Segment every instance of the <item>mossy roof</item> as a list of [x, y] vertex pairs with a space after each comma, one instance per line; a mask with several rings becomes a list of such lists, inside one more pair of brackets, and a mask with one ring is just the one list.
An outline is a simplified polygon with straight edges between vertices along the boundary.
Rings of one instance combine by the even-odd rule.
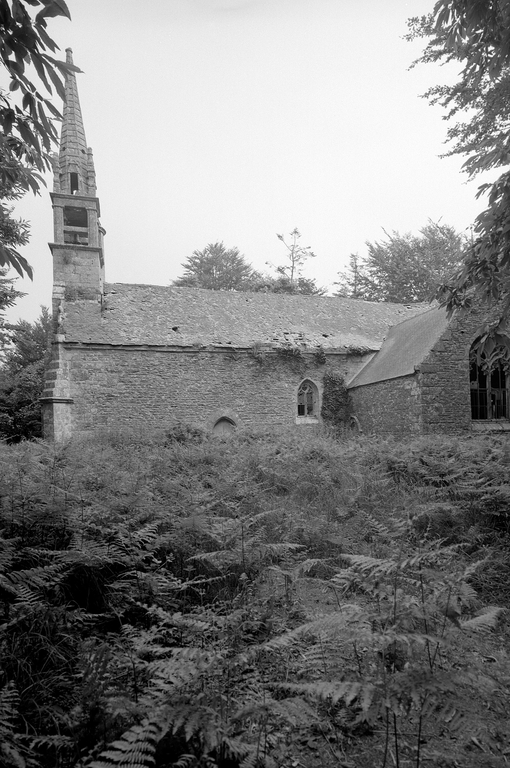
[[202, 289], [113, 283], [106, 285], [102, 310], [97, 302], [86, 300], [65, 301], [64, 332], [68, 342], [120, 345], [149, 345], [154, 346], [247, 348], [255, 344], [281, 345], [286, 342], [312, 348], [321, 346], [326, 349], [367, 351], [379, 349], [390, 327], [426, 309], [423, 305], [407, 305], [367, 302], [345, 298], [261, 293], [211, 291]]

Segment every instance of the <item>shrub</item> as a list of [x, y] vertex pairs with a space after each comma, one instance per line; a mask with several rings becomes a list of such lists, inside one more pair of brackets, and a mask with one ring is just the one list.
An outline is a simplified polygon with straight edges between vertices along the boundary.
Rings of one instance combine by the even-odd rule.
[[166, 430], [165, 436], [168, 444], [177, 443], [201, 443], [205, 438], [205, 433], [202, 428], [181, 422], [176, 422], [173, 426]]
[[348, 426], [351, 412], [350, 400], [344, 377], [338, 372], [333, 370], [329, 370], [324, 374], [323, 381], [323, 396], [321, 414], [325, 422], [335, 428]]

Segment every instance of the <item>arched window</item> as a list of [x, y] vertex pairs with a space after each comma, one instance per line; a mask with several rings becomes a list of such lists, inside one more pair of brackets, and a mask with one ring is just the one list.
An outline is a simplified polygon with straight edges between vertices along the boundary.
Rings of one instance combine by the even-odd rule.
[[236, 426], [235, 422], [231, 419], [227, 417], [221, 417], [214, 425], [213, 430], [213, 434], [220, 436], [227, 436], [236, 430]]
[[318, 402], [319, 400], [317, 387], [309, 380], [304, 380], [299, 387], [297, 397], [297, 414], [298, 418], [318, 418]]
[[508, 393], [510, 381], [510, 350], [500, 345], [492, 345], [492, 349], [486, 344], [486, 349], [481, 353], [474, 347], [470, 351], [470, 373], [471, 415], [473, 420], [482, 420], [509, 419], [509, 398]]

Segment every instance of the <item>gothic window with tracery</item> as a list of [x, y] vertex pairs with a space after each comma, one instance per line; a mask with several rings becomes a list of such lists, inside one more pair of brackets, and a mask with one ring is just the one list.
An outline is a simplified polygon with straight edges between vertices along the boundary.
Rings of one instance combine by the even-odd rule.
[[500, 345], [493, 345], [480, 353], [473, 347], [470, 354], [470, 373], [471, 415], [473, 420], [509, 419], [510, 353], [509, 349]]
[[298, 417], [318, 417], [318, 391], [316, 386], [309, 380], [304, 380], [301, 384], [298, 390], [297, 403], [297, 413]]

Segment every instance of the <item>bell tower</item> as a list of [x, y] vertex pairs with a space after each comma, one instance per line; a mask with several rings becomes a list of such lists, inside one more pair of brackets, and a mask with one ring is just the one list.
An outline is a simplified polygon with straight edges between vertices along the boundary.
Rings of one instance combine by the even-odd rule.
[[[49, 244], [53, 257], [53, 294], [54, 306], [62, 300], [94, 299], [100, 302], [103, 294], [104, 270], [103, 239], [104, 231], [99, 223], [100, 207], [96, 192], [95, 170], [91, 147], [87, 147], [74, 70], [66, 75], [65, 98], [59, 155], [54, 162], [54, 187], [51, 196], [54, 214], [54, 242]], [[66, 63], [73, 66], [72, 49], [66, 49]]]
[[[74, 69], [69, 69], [65, 79], [65, 97], [59, 154], [54, 160], [54, 186], [51, 195], [54, 223], [54, 242], [49, 244], [53, 259], [53, 324], [54, 332], [51, 357], [46, 370], [44, 390], [41, 400], [44, 437], [59, 442], [68, 438], [72, 433], [74, 399], [73, 395], [71, 354], [66, 343], [66, 308], [76, 301], [87, 307], [87, 313], [101, 314], [104, 277], [103, 230], [99, 221], [100, 207], [96, 192], [94, 163], [91, 149], [87, 147]], [[66, 64], [73, 66], [72, 49], [66, 49]]]

